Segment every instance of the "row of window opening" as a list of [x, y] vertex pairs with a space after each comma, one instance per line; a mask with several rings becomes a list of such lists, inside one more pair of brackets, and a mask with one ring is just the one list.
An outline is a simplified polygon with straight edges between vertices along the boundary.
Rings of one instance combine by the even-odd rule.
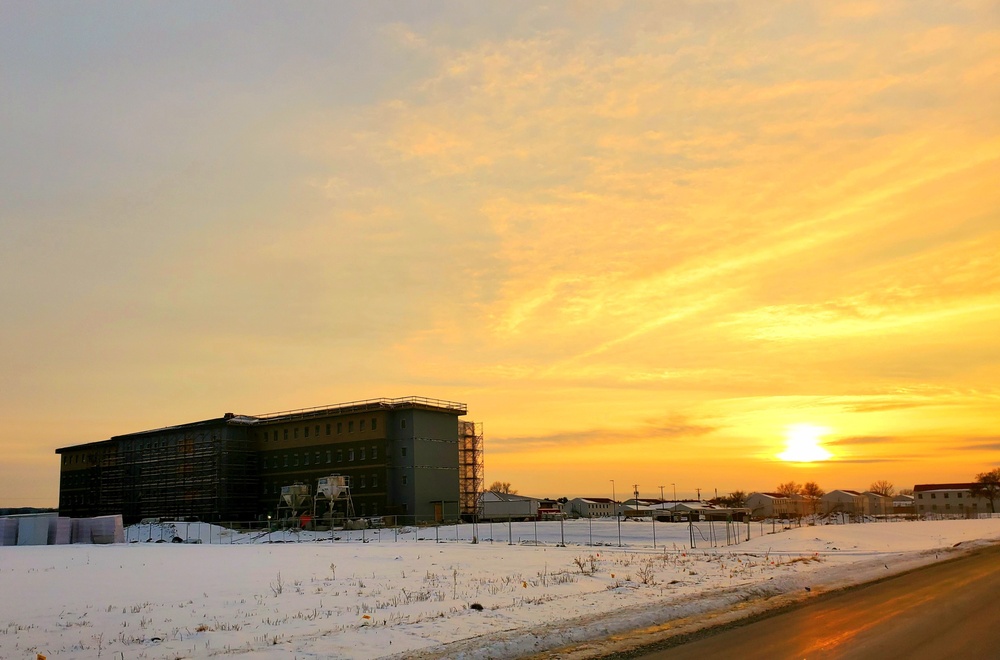
[[[313, 426], [294, 427], [281, 429], [281, 440], [299, 439], [301, 428], [302, 437], [309, 438], [311, 433], [316, 437], [320, 436], [323, 429], [323, 425], [317, 424]], [[369, 429], [373, 431], [377, 430], [378, 419], [373, 416], [370, 420], [358, 419], [358, 432], [364, 432]], [[325, 423], [325, 435], [334, 435], [334, 426], [336, 434], [344, 434], [345, 422]], [[279, 438], [279, 429], [271, 431], [263, 430], [263, 438], [265, 442], [272, 441], [277, 442]], [[346, 424], [346, 432], [351, 433], [355, 432], [355, 420], [348, 420]], [[405, 429], [405, 420], [401, 420], [401, 426]]]
[[[324, 452], [317, 451], [312, 453], [308, 452], [291, 454], [286, 454], [280, 457], [274, 457], [269, 460], [267, 456], [262, 458], [262, 469], [285, 467], [296, 467], [323, 464]], [[365, 447], [358, 449], [351, 448], [346, 450], [347, 462], [368, 460], [369, 453]], [[338, 448], [334, 462], [334, 450], [325, 450], [325, 463], [329, 464], [333, 462], [339, 463], [344, 462], [345, 450]], [[370, 446], [370, 458], [375, 461], [378, 457], [378, 446]]]

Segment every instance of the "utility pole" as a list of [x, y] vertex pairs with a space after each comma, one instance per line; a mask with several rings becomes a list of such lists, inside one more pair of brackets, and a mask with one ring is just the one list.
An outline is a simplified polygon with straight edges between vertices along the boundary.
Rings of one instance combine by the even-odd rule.
[[700, 503], [701, 500], [700, 491], [701, 490], [700, 488], [696, 488], [697, 495], [697, 499]]
[[661, 506], [664, 500], [664, 495], [663, 491], [664, 487], [663, 485], [660, 485], [659, 488], [661, 492]]
[[618, 529], [618, 546], [621, 547], [621, 523], [619, 509], [617, 505], [616, 497], [615, 492], [615, 482], [613, 479], [609, 481], [611, 481], [613, 490], [613, 505], [615, 508], [616, 517]]

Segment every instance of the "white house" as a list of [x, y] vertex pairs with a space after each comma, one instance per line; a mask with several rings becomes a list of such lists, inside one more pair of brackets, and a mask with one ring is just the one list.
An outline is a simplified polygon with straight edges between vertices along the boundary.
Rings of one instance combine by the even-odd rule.
[[744, 507], [750, 510], [752, 517], [757, 518], [787, 517], [805, 515], [806, 511], [806, 500], [799, 494], [789, 495], [773, 492], [754, 492], [747, 497]]
[[868, 499], [861, 493], [857, 491], [845, 489], [838, 489], [825, 494], [820, 498], [823, 511], [824, 514], [839, 513], [845, 513], [851, 515], [865, 515], [869, 513], [868, 506]]
[[867, 502], [866, 504], [868, 513], [875, 516], [885, 516], [895, 513], [894, 502], [894, 497], [868, 491], [861, 494], [866, 498]]
[[616, 511], [615, 504], [612, 499], [596, 497], [588, 498], [579, 497], [573, 499], [568, 502], [569, 514], [585, 518], [594, 517], [611, 517], [615, 515]]
[[978, 484], [972, 483], [947, 483], [943, 484], [921, 484], [914, 487], [914, 502], [917, 515], [964, 517], [974, 517], [982, 513], [990, 513], [992, 509], [988, 499], [973, 497], [971, 490]]
[[649, 517], [654, 515], [658, 509], [662, 507], [663, 503], [659, 500], [629, 498], [622, 503], [620, 507], [624, 517]]

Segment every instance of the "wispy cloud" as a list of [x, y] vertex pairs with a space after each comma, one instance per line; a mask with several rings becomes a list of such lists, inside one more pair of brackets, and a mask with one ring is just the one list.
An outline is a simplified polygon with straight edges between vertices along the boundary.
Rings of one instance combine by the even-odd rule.
[[143, 426], [151, 401], [165, 424], [232, 407], [263, 410], [406, 392], [466, 401], [488, 428], [490, 451], [511, 477], [532, 474], [517, 453], [581, 446], [592, 452], [637, 447], [651, 484], [678, 470], [658, 449], [683, 442], [690, 480], [774, 479], [784, 428], [795, 423], [829, 426], [840, 464], [900, 461], [906, 471], [939, 469], [934, 445], [962, 453], [965, 473], [992, 455], [1000, 394], [999, 302], [1000, 43], [993, 0], [831, 3], [818, 0], [764, 8], [753, 2], [653, 4], [336, 6], [293, 12], [212, 10], [193, 25], [183, 5], [156, 6], [102, 23], [96, 32], [69, 33], [59, 12], [14, 12], [0, 26], [2, 79], [11, 99], [0, 110], [0, 199], [0, 301], [8, 313], [0, 324], [0, 368], [12, 381], [0, 411], [24, 430], [17, 442], [51, 449], [50, 432], [38, 425], [58, 399], [68, 418], [100, 418], [107, 435]]
[[624, 446], [637, 444], [658, 446], [665, 452], [671, 444], [682, 446], [685, 441], [691, 441], [711, 433], [717, 429], [712, 427], [695, 424], [681, 418], [671, 418], [663, 421], [651, 422], [646, 426], [629, 428], [599, 428], [575, 430], [536, 436], [506, 437], [490, 438], [490, 452], [498, 454], [525, 453], [542, 450], [561, 450], [570, 447], [580, 450], [597, 448], [613, 451]]

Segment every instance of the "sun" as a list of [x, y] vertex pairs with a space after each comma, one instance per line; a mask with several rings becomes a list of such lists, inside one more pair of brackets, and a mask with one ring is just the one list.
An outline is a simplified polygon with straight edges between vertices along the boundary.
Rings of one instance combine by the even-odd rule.
[[798, 424], [787, 427], [786, 432], [786, 450], [777, 456], [780, 459], [787, 462], [815, 462], [829, 460], [833, 455], [821, 445], [821, 438], [829, 432], [828, 428], [804, 424]]

